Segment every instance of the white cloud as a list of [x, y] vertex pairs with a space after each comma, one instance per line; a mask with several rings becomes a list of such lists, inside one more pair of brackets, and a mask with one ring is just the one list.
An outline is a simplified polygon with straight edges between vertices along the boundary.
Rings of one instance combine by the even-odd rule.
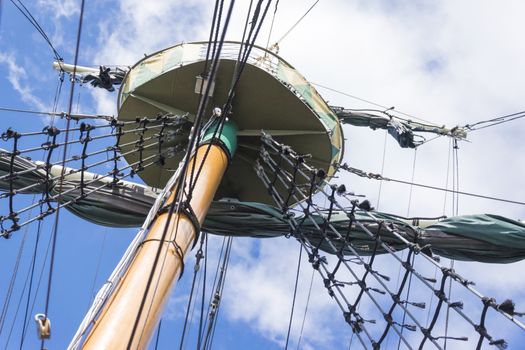
[[78, 1], [72, 0], [38, 0], [37, 3], [40, 8], [47, 11], [53, 15], [53, 17], [57, 19], [63, 17], [68, 18], [73, 16], [79, 13], [80, 9], [80, 5]]
[[186, 1], [182, 4], [164, 0], [153, 3], [137, 0], [126, 0], [120, 2], [114, 13], [110, 13], [98, 23], [99, 29], [98, 47], [91, 52], [95, 64], [109, 64], [129, 65], [133, 64], [145, 53], [149, 54], [170, 45], [174, 45], [183, 41], [194, 40], [201, 37], [201, 30], [207, 27], [209, 7], [205, 6], [206, 2], [201, 0]]
[[[522, 78], [525, 68], [522, 58], [525, 53], [525, 44], [515, 36], [521, 32], [519, 16], [524, 6], [519, 0], [504, 4], [485, 1], [445, 1], [429, 5], [405, 1], [342, 1], [322, 2], [280, 43], [281, 55], [312, 81], [408, 112], [439, 124], [455, 126], [523, 109]], [[257, 244], [249, 240], [235, 240], [235, 258], [230, 267], [222, 313], [232, 322], [242, 322], [282, 347], [286, 332], [296, 265], [297, 243], [283, 239], [262, 240]], [[99, 45], [90, 50], [94, 64], [132, 64], [144, 54], [186, 40], [206, 40], [212, 5], [197, 0], [184, 6], [167, 1], [158, 1], [153, 4], [136, 0], [127, 0], [120, 3], [118, 12], [99, 22]], [[518, 158], [525, 150], [521, 135], [524, 131], [523, 122], [472, 133], [469, 137], [472, 142], [460, 144], [460, 188], [465, 191], [518, 199], [525, 197], [525, 188], [521, 186], [525, 165]], [[306, 348], [330, 348], [339, 332], [349, 331], [343, 323], [332, 326], [342, 316], [317, 277], [305, 326]], [[347, 137], [345, 162], [368, 171], [380, 172], [384, 132], [345, 127]], [[418, 149], [415, 181], [445, 187], [449, 140], [438, 139]], [[458, 273], [465, 272], [475, 280], [483, 280], [488, 271], [510, 296], [522, 301], [523, 281], [506, 275], [508, 270], [516, 277], [524, 264], [488, 265], [458, 264]], [[388, 136], [385, 175], [410, 181], [414, 151], [400, 149]], [[414, 188], [410, 214], [430, 216], [443, 214], [444, 194]], [[525, 217], [525, 211], [520, 207], [461, 197], [459, 213], [492, 212], [515, 218]], [[380, 208], [385, 211], [405, 215], [408, 207], [408, 187], [385, 182], [382, 188]], [[310, 5], [302, 1], [280, 2], [271, 42], [286, 32]], [[343, 173], [337, 181], [347, 183], [353, 191], [366, 194], [375, 203], [380, 183], [356, 178]], [[310, 273], [306, 262], [303, 269], [293, 337], [296, 341]], [[335, 105], [359, 108], [372, 106], [319, 88], [325, 98]], [[244, 20], [243, 8], [237, 8], [229, 34], [230, 39], [239, 39]], [[398, 276], [398, 265], [382, 257], [374, 266], [391, 276]], [[109, 94], [95, 92], [97, 107], [104, 111], [111, 110]], [[417, 301], [430, 301], [429, 291], [419, 286], [414, 289]], [[481, 283], [480, 290], [489, 294], [498, 294], [493, 283]], [[258, 42], [265, 47], [269, 26], [269, 18]], [[473, 333], [471, 328], [454, 325], [456, 333]], [[365, 317], [373, 308], [368, 301], [362, 312]], [[445, 212], [451, 214], [451, 198], [449, 194]], [[433, 268], [426, 268], [423, 272], [433, 276]], [[443, 332], [441, 322], [436, 332]]]
[[[70, 23], [75, 23], [73, 27], [76, 33], [76, 26], [78, 14], [80, 13], [80, 2], [75, 0], [38, 0], [36, 4], [40, 11], [40, 13], [50, 17], [53, 24], [53, 31], [51, 32], [46, 28], [44, 28], [53, 45], [63, 56], [67, 54], [73, 54], [73, 47], [68, 45], [64, 45], [66, 40], [66, 35], [70, 35], [69, 27]], [[42, 21], [42, 18], [37, 18], [38, 21]], [[72, 20], [74, 22], [67, 22]]]
[[18, 92], [22, 101], [34, 108], [41, 111], [46, 111], [50, 109], [37, 95], [33, 93], [33, 89], [31, 87], [31, 82], [24, 68], [16, 63], [16, 59], [14, 54], [0, 52], [0, 63], [5, 65], [7, 67], [8, 73], [7, 77], [13, 89]]

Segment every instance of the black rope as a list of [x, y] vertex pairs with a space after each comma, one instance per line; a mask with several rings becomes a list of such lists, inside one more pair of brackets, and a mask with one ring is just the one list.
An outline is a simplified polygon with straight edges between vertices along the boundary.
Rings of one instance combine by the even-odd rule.
[[162, 320], [161, 318], [157, 327], [157, 331], [155, 343], [155, 350], [159, 349], [158, 348], [160, 337], [162, 324]]
[[45, 32], [38, 22], [27, 8], [22, 2], [21, 0], [16, 0], [16, 3], [14, 0], [10, 0], [11, 2], [20, 12], [33, 26], [40, 34], [46, 42], [50, 47], [55, 57], [59, 62], [63, 61], [62, 57], [55, 48], [52, 43], [50, 39]]

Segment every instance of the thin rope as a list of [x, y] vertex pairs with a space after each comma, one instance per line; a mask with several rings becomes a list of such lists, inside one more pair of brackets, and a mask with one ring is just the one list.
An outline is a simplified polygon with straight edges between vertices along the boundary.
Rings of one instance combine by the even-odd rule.
[[[190, 334], [192, 328], [195, 312], [197, 308], [198, 302], [196, 298], [193, 303], [192, 309], [189, 322], [189, 326], [186, 334]], [[200, 295], [200, 289], [203, 282], [203, 272], [199, 273], [199, 279], [197, 284], [197, 288], [195, 294], [196, 296]], [[184, 350], [188, 348], [188, 342], [185, 342], [184, 346]]]
[[413, 191], [413, 186], [415, 174], [416, 165], [417, 155], [417, 148], [415, 148], [414, 151], [413, 161], [412, 168], [411, 181], [409, 182], [413, 183], [410, 185], [408, 201], [407, 212], [407, 217], [411, 216], [410, 215], [409, 213], [410, 213], [412, 199]]
[[56, 59], [60, 62], [62, 61], [62, 58], [43, 29], [38, 22], [27, 8], [22, 2], [21, 0], [17, 0], [18, 4], [13, 0], [10, 0], [11, 2], [20, 12], [33, 26], [41, 35], [50, 47], [51, 48]]
[[[474, 123], [475, 124], [469, 124], [465, 125], [465, 128], [467, 128], [471, 131], [474, 131], [483, 129], [497, 125], [509, 122], [515, 120], [520, 119], [525, 117], [525, 111], [522, 111], [518, 112], [490, 119]], [[475, 127], [479, 125], [484, 125], [482, 124], [489, 124], [479, 127]]]
[[[58, 225], [59, 221], [60, 207], [58, 207], [56, 211], [55, 220], [52, 238], [51, 256], [48, 280], [48, 285], [45, 304], [45, 311], [44, 316], [47, 320], [50, 302], [50, 297], [52, 289], [52, 281], [54, 266]], [[76, 44], [74, 60], [73, 78], [71, 81], [71, 86], [69, 98], [68, 115], [70, 115], [72, 110], [74, 94], [76, 70], [79, 54], [80, 42], [82, 30], [85, 0], [81, 0], [80, 13], [77, 33], [76, 40]], [[67, 152], [67, 144], [69, 133], [70, 123], [70, 119], [67, 119], [66, 126], [65, 142], [62, 162], [65, 163]], [[62, 191], [63, 180], [65, 175], [65, 167], [62, 167], [61, 178], [58, 185], [59, 193]], [[45, 339], [42, 339], [41, 348], [44, 349]]]
[[108, 228], [104, 228], [103, 233], [103, 239], [101, 243], [100, 250], [98, 255], [96, 267], [95, 272], [92, 283], [90, 294], [90, 304], [91, 304], [95, 296], [95, 288], [99, 273], [103, 254], [105, 249], [107, 233]]
[[29, 308], [34, 278], [34, 274], [36, 265], [36, 261], [41, 233], [42, 227], [43, 222], [39, 219], [38, 223], [36, 235], [34, 248], [33, 252], [32, 261], [30, 265], [30, 272], [28, 293], [26, 303], [24, 315], [24, 320], [22, 324], [22, 331], [20, 343], [20, 349], [22, 349], [26, 334], [25, 329], [25, 325], [28, 321], [29, 315]]
[[304, 328], [310, 302], [311, 292], [312, 292], [313, 282], [315, 274], [315, 270], [312, 269], [312, 275], [310, 281], [307, 298], [304, 312], [302, 321], [301, 326], [299, 337], [297, 344], [296, 350], [300, 350], [299, 349], [303, 335]]
[[276, 46], [290, 34], [305, 17], [311, 12], [314, 7], [318, 4], [319, 0], [316, 0], [310, 7], [295, 23], [284, 35], [282, 35], [280, 39], [276, 41], [276, 43], [272, 46]]
[[297, 291], [299, 279], [301, 265], [302, 261], [302, 256], [303, 248], [304, 247], [300, 246], [300, 251], [299, 251], [297, 267], [296, 276], [295, 280], [293, 296], [291, 309], [287, 333], [285, 347], [285, 349], [288, 349], [288, 347], [290, 335], [293, 319], [296, 300]]
[[[215, 270], [212, 286], [210, 290], [212, 291], [216, 289], [218, 283], [220, 266], [224, 256], [227, 254], [228, 246], [229, 241], [228, 241], [226, 235], [223, 239], [219, 256]], [[207, 325], [208, 319], [204, 320], [204, 314], [203, 310], [204, 300], [203, 298], [201, 301], [201, 313], [199, 321], [199, 332], [198, 337], [201, 338], [203, 337], [203, 329], [205, 329]], [[206, 314], [208, 315], [210, 314], [210, 310], [212, 303], [213, 294], [211, 291], [208, 301], [207, 305]], [[200, 347], [197, 348], [200, 349]], [[203, 297], [204, 299], [204, 294]]]
[[[459, 161], [458, 154], [459, 148], [456, 140], [453, 140], [453, 145], [452, 149], [453, 157], [453, 189], [458, 192], [459, 190]], [[447, 348], [447, 344], [450, 312], [450, 306], [448, 306], [446, 311], [445, 322], [444, 350], [448, 349]], [[454, 196], [453, 199], [453, 210], [455, 209], [453, 215], [459, 215], [459, 197], [456, 193], [455, 198], [455, 207], [454, 204]], [[452, 290], [452, 282], [453, 281], [449, 280], [448, 290], [449, 300], [452, 296], [451, 294]], [[452, 258], [450, 261], [450, 269], [453, 269], [455, 261]]]
[[469, 196], [479, 198], [503, 202], [520, 205], [525, 205], [525, 202], [518, 201], [496, 197], [484, 195], [468, 192], [460, 191], [456, 191], [440, 187], [411, 182], [382, 176], [380, 174], [366, 173], [360, 170], [342, 165], [340, 167], [346, 170], [359, 176], [364, 177], [370, 178], [376, 180], [382, 180], [394, 182], [424, 188], [453, 193], [461, 195]]
[[212, 348], [213, 341], [220, 311], [221, 302], [224, 289], [229, 265], [232, 248], [233, 240], [233, 236], [228, 236], [226, 250], [221, 266], [221, 269], [219, 279], [215, 291], [211, 290], [211, 292], [213, 295], [213, 303], [214, 307], [209, 314], [209, 320], [210, 320], [204, 342], [203, 350], [210, 349]]
[[201, 303], [199, 323], [198, 334], [197, 346], [197, 350], [201, 349], [202, 336], [203, 328], [204, 313], [204, 309], [206, 290], [207, 265], [208, 247], [208, 239], [206, 235], [205, 244], [205, 251], [203, 278], [203, 285], [201, 299]]
[[190, 309], [192, 304], [194, 293], [195, 285], [196, 279], [197, 281], [197, 276], [200, 270], [200, 260], [204, 257], [202, 248], [204, 243], [204, 238], [205, 234], [203, 234], [200, 241], [200, 245], [195, 257], [196, 257], [194, 272], [191, 285], [187, 306], [184, 323], [179, 349], [182, 350], [185, 338], [187, 326], [188, 325]]
[[162, 318], [161, 318], [158, 325], [157, 330], [155, 345], [155, 350], [158, 350], [159, 341], [161, 332], [162, 322]]
[[11, 274], [11, 278], [9, 284], [0, 315], [0, 336], [2, 332], [4, 324], [6, 319], [15, 283], [18, 276], [18, 272], [27, 237], [27, 227], [21, 240], [14, 266]]
[[[275, 6], [273, 14], [271, 23], [269, 32], [267, 41], [266, 48], [268, 50], [269, 45], [273, 29], [276, 16], [278, 10], [279, 0], [277, 0], [275, 4]], [[251, 3], [250, 6], [251, 8]]]
[[[448, 190], [449, 180], [450, 170], [450, 166], [451, 162], [450, 161], [452, 150], [452, 139], [449, 139], [449, 147], [447, 150], [447, 165], [446, 172], [445, 189]], [[448, 192], [446, 191], [444, 193], [443, 210], [443, 214], [444, 216], [446, 212], [446, 208]]]
[[[388, 136], [388, 132], [386, 129], [385, 132], [383, 147], [382, 159], [381, 168], [380, 174], [383, 175], [384, 173], [385, 160], [387, 143]], [[382, 179], [379, 183], [379, 187], [378, 192], [376, 209], [377, 208], [378, 211], [380, 207], [380, 201], [382, 190], [382, 186], [383, 182]]]
[[356, 96], [336, 89], [331, 88], [321, 84], [311, 82], [311, 84], [333, 92], [349, 97], [356, 100], [370, 104], [383, 109], [383, 111], [388, 110], [392, 110], [399, 114], [403, 115], [407, 117], [422, 121], [429, 124], [429, 125], [436, 126], [436, 124], [432, 122], [423, 119], [415, 116], [411, 114], [406, 113], [392, 107], [392, 106], [388, 107], [384, 105], [375, 102], [362, 98]]

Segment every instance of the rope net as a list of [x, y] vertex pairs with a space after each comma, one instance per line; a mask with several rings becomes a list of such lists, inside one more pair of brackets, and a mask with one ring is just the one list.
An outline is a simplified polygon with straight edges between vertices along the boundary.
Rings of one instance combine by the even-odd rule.
[[[88, 201], [98, 192], [116, 192], [123, 189], [122, 181], [135, 175], [155, 164], [165, 165], [165, 159], [186, 151], [181, 145], [169, 141], [188, 132], [189, 124], [186, 116], [177, 116], [170, 114], [160, 114], [155, 118], [141, 117], [131, 121], [118, 121], [112, 118], [109, 123], [90, 124], [83, 122], [74, 128], [70, 128], [68, 132], [75, 136], [66, 141], [61, 140], [67, 131], [51, 125], [44, 127], [42, 131], [21, 133], [10, 128], [1, 134], [0, 153], [0, 187], [4, 192], [0, 194], [0, 199], [6, 202], [6, 211], [0, 217], [1, 236], [8, 238], [14, 232], [31, 223], [48, 217], [59, 208], [66, 208], [73, 211], [81, 209], [76, 204]], [[128, 164], [122, 158], [130, 153], [138, 155], [138, 161]], [[64, 160], [56, 160], [66, 146], [73, 146]], [[41, 194], [40, 199], [31, 203], [24, 194]], [[122, 142], [121, 137], [132, 133], [137, 139], [130, 142]], [[31, 159], [44, 159], [35, 162]], [[93, 172], [100, 171], [100, 175]]]
[[[391, 337], [408, 349], [438, 348], [443, 350], [448, 342], [451, 347], [459, 346], [451, 342], [473, 342], [477, 350], [488, 344], [499, 349], [505, 349], [508, 343], [492, 331], [488, 324], [494, 313], [498, 315], [498, 320], [506, 320], [524, 330], [524, 325], [514, 317], [522, 315], [514, 310], [514, 304], [509, 298], [500, 304], [493, 298], [484, 296], [474, 288], [474, 283], [461, 276], [455, 270], [440, 263], [439, 257], [433, 256], [430, 245], [422, 245], [418, 240], [417, 232], [412, 236], [402, 232], [394, 225], [375, 213], [367, 201], [360, 201], [346, 192], [345, 187], [327, 183], [324, 172], [307, 165], [308, 156], [296, 154], [289, 146], [281, 144], [263, 132], [259, 156], [255, 170], [279, 209], [280, 208], [290, 227], [290, 233], [303, 247], [308, 255], [308, 261], [321, 278], [328, 294], [337, 303], [344, 319], [363, 348], [368, 349], [387, 348]], [[343, 212], [349, 219], [347, 228], [334, 224], [331, 219]], [[448, 332], [444, 330], [445, 316], [448, 308], [451, 312], [451, 321], [455, 326]], [[363, 239], [356, 239], [355, 233], [356, 229], [368, 235], [368, 244], [363, 244]], [[448, 283], [454, 284], [454, 290], [463, 288], [466, 293], [449, 293]], [[430, 293], [432, 297], [429, 304], [421, 299]], [[324, 256], [323, 252], [330, 252], [333, 256]], [[322, 198], [328, 206], [321, 206]], [[393, 278], [399, 269], [398, 279]]]

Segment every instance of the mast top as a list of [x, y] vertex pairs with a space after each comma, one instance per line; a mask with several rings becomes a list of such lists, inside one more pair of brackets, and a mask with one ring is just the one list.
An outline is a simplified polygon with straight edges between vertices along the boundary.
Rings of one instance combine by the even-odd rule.
[[[338, 118], [314, 88], [300, 73], [284, 60], [270, 51], [254, 46], [242, 73], [232, 106], [232, 113], [229, 117], [238, 127], [238, 149], [217, 193], [217, 198], [236, 198], [243, 201], [273, 202], [267, 191], [259, 181], [254, 169], [259, 153], [261, 131], [265, 132], [280, 142], [292, 146], [298, 153], [311, 155], [309, 163], [322, 170], [331, 178], [337, 169], [332, 165], [341, 159], [343, 154], [343, 134]], [[184, 116], [179, 126], [166, 131], [166, 138], [162, 144], [166, 157], [165, 163], [149, 167], [138, 174], [147, 185], [155, 187], [163, 187], [182, 158], [197, 109], [203, 84], [212, 84], [204, 117], [210, 118], [214, 107], [223, 107], [231, 87], [241, 42], [224, 42], [215, 81], [208, 83], [205, 70], [208, 41], [180, 44], [146, 56], [132, 67], [123, 80], [118, 97], [118, 120], [133, 120], [140, 117], [169, 113]], [[159, 152], [158, 147], [149, 147], [140, 155], [136, 152], [124, 155], [129, 164], [136, 163], [141, 156], [146, 157]], [[158, 134], [158, 129], [147, 130], [143, 136], [131, 133], [122, 135], [122, 144]]]

